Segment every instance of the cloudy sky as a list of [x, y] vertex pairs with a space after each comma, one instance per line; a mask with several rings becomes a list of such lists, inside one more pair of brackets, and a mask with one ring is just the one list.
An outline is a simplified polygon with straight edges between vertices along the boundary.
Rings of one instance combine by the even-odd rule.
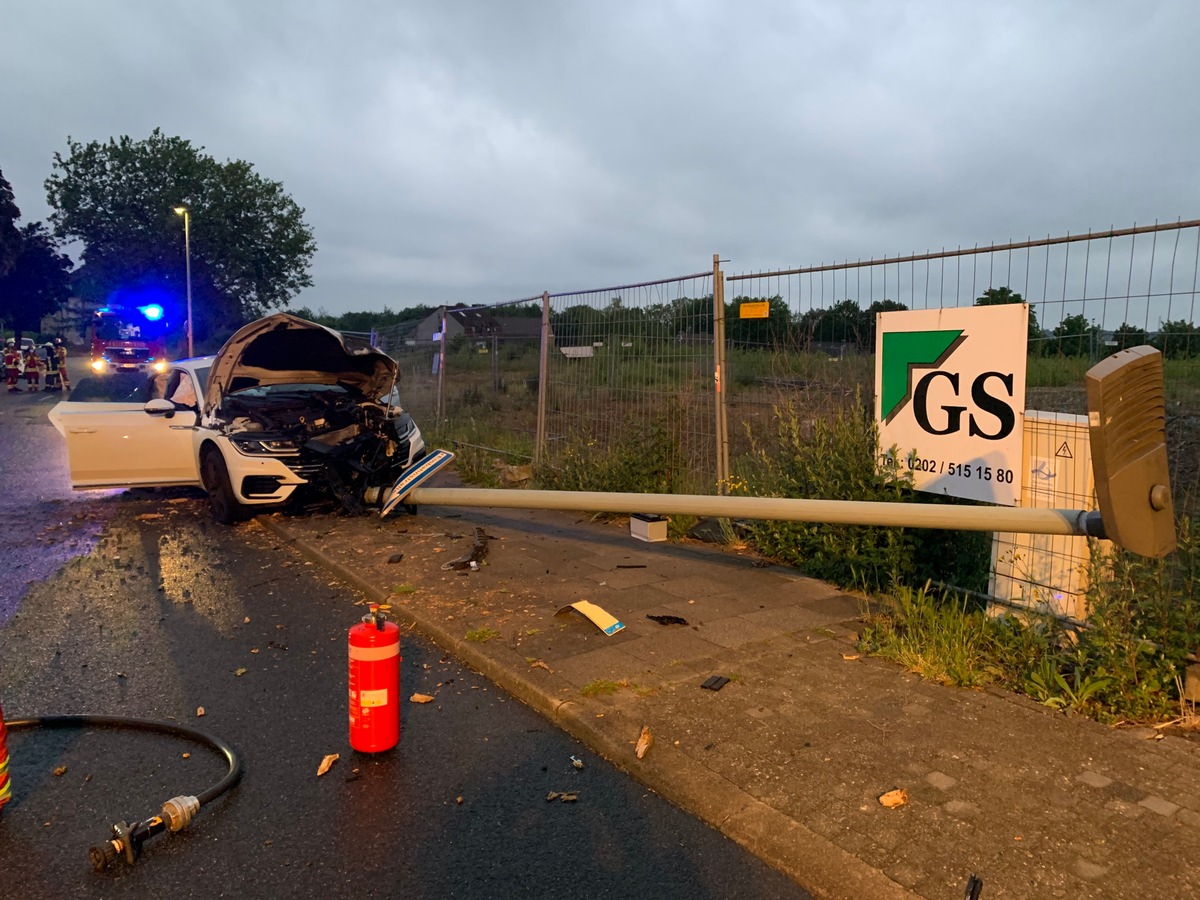
[[352, 0], [263, 3], [240, 0], [6, 0], [0, 8], [0, 164], [27, 221], [47, 216], [43, 183], [69, 136], [84, 142], [125, 135], [141, 140], [158, 126], [222, 159], [246, 159], [303, 205], [317, 242], [310, 287], [293, 304], [338, 312], [426, 303], [485, 302], [682, 275], [707, 270], [718, 251], [735, 273], [1200, 217], [1200, 101], [1195, 62], [1200, 46], [1200, 7], [1192, 0], [1173, 2], [853, 2], [473, 0]]

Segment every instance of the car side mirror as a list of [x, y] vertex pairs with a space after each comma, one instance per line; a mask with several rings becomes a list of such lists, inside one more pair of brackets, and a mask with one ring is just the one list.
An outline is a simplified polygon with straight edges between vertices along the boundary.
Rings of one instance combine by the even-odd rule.
[[165, 399], [153, 399], [145, 403], [143, 408], [146, 413], [152, 416], [160, 416], [170, 419], [175, 415], [176, 409], [175, 405], [169, 400]]

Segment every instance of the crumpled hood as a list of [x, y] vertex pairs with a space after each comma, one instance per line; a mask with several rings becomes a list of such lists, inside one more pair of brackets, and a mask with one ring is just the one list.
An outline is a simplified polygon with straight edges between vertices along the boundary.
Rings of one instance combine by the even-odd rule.
[[243, 326], [226, 343], [215, 357], [205, 392], [206, 408], [213, 410], [225, 394], [257, 385], [300, 383], [323, 384], [344, 384], [360, 391], [369, 398], [378, 399], [388, 395], [394, 383], [397, 369], [396, 362], [382, 352], [369, 348], [351, 350], [347, 347], [341, 334], [324, 326], [284, 313], [276, 313]]

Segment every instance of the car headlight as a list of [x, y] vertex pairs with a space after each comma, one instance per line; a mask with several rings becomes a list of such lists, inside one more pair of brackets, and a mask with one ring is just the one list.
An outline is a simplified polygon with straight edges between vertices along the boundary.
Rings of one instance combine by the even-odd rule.
[[285, 455], [294, 455], [299, 452], [295, 441], [285, 440], [263, 440], [243, 439], [233, 441], [234, 447], [240, 452], [246, 455], [270, 455], [274, 456]]
[[164, 360], [153, 361], [151, 367], [154, 372], [161, 374], [167, 370], [167, 362]]
[[98, 359], [92, 360], [90, 365], [92, 370], [97, 373], [103, 373], [107, 368], [107, 361], [102, 358]]

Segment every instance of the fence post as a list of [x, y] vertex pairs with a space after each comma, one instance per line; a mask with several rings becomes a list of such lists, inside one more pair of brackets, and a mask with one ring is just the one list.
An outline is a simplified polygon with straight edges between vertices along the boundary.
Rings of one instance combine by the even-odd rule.
[[440, 340], [438, 352], [437, 409], [437, 420], [440, 427], [444, 423], [444, 372], [446, 357], [446, 309], [443, 305], [440, 310]]
[[547, 396], [548, 362], [550, 347], [550, 298], [548, 290], [542, 294], [542, 316], [539, 365], [537, 423], [535, 441], [534, 465], [540, 465], [543, 458], [545, 439], [546, 401]]
[[491, 346], [492, 360], [493, 390], [497, 394], [501, 391], [499, 362], [499, 337], [497, 328], [493, 327], [492, 334], [492, 348]]
[[727, 494], [729, 486], [729, 446], [728, 441], [726, 399], [728, 384], [728, 374], [726, 361], [724, 283], [719, 254], [713, 254], [713, 308], [714, 374], [717, 492], [721, 495]]

